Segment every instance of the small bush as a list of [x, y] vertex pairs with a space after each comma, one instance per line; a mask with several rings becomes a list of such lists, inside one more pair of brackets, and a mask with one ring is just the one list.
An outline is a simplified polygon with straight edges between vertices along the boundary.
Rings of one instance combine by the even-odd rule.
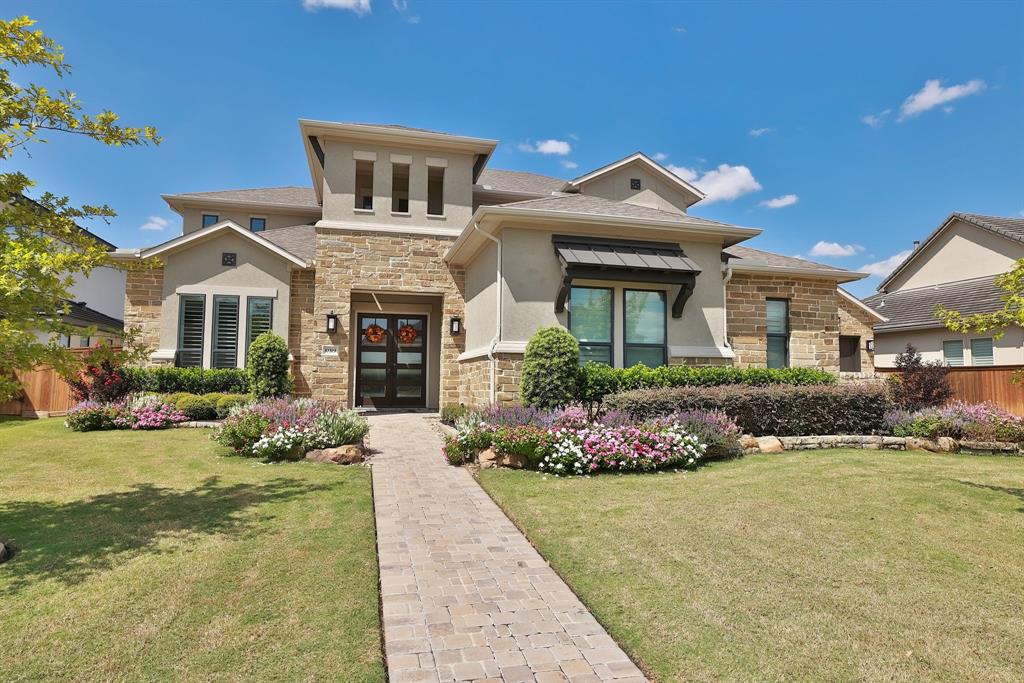
[[921, 354], [909, 343], [904, 351], [897, 355], [895, 362], [898, 372], [890, 376], [888, 382], [894, 402], [904, 410], [913, 411], [945, 404], [954, 394], [948, 379], [948, 369], [941, 361], [923, 362]]
[[288, 349], [285, 340], [272, 332], [265, 332], [257, 337], [249, 347], [246, 366], [251, 393], [260, 398], [283, 396], [292, 392], [293, 384], [289, 372]]
[[210, 369], [163, 367], [145, 368], [125, 367], [123, 371], [133, 392], [151, 392], [165, 394], [183, 392], [201, 395], [213, 392], [234, 393], [248, 393], [248, 381], [246, 371], [241, 369]]
[[218, 419], [222, 419], [227, 418], [233, 408], [246, 405], [252, 402], [255, 398], [250, 394], [224, 394], [216, 401], [216, 411]]
[[188, 394], [184, 394], [177, 397], [173, 404], [177, 409], [187, 416], [189, 420], [198, 421], [214, 420], [217, 416], [216, 404], [205, 396], [199, 396]]
[[576, 399], [579, 368], [579, 346], [577, 340], [563, 327], [554, 326], [539, 329], [529, 341], [525, 350], [521, 376], [520, 397], [526, 406], [544, 409], [553, 409], [568, 405]]
[[706, 458], [726, 458], [737, 457], [743, 453], [738, 440], [742, 432], [738, 424], [723, 411], [718, 410], [677, 411], [663, 420], [667, 423], [674, 423], [680, 425], [686, 432], [695, 436], [707, 447]]
[[237, 454], [248, 456], [253, 456], [252, 447], [263, 435], [270, 425], [270, 420], [253, 412], [245, 412], [228, 418], [222, 424], [212, 438], [219, 443], [230, 448]]
[[724, 367], [662, 366], [651, 368], [641, 365], [625, 368], [612, 368], [603, 364], [591, 363], [579, 369], [579, 401], [594, 410], [609, 395], [637, 389], [685, 386], [712, 386], [735, 385], [758, 386], [785, 385], [823, 385], [834, 384], [838, 381], [834, 374], [819, 369], [794, 367], [781, 369]]
[[125, 409], [121, 405], [109, 403], [101, 403], [94, 401], [83, 401], [70, 409], [67, 413], [65, 421], [65, 426], [73, 431], [83, 432], [88, 431], [117, 429], [116, 420], [125, 414]]
[[453, 404], [449, 403], [442, 406], [440, 413], [440, 420], [444, 423], [450, 425], [454, 425], [457, 420], [468, 413], [472, 412], [472, 409], [463, 404]]
[[76, 375], [63, 377], [70, 387], [75, 399], [79, 401], [90, 401], [100, 403], [111, 403], [123, 400], [132, 390], [131, 383], [120, 361], [119, 354], [106, 344], [102, 344], [89, 352], [83, 359], [84, 367]]
[[317, 448], [326, 448], [344, 445], [361, 443], [363, 439], [369, 430], [369, 425], [366, 419], [354, 411], [336, 411], [320, 413], [313, 419], [306, 445]]
[[518, 426], [502, 426], [494, 430], [490, 435], [491, 445], [497, 454], [506, 455], [516, 455], [525, 457], [532, 467], [536, 467], [546, 455], [551, 444], [551, 439], [548, 430], [529, 425], [522, 425]]
[[783, 436], [842, 434], [877, 434], [887, 431], [885, 415], [893, 406], [885, 389], [863, 385], [815, 386], [781, 386], [753, 387], [732, 385], [719, 387], [682, 387], [659, 389], [642, 389], [609, 396], [604, 403], [608, 408], [625, 411], [638, 421], [670, 415], [678, 411], [722, 411], [747, 434]]
[[957, 401], [942, 408], [927, 408], [913, 412], [901, 410], [890, 411], [886, 416], [886, 422], [894, 435], [899, 436], [933, 439], [940, 437], [978, 441], [1024, 442], [1024, 419], [990, 403], [970, 404]]

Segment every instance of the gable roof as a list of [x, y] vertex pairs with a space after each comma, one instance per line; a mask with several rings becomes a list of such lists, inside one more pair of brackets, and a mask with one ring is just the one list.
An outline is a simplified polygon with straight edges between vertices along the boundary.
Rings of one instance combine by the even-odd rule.
[[942, 305], [949, 309], [958, 311], [966, 315], [995, 312], [1003, 307], [1005, 292], [995, 284], [995, 275], [887, 293], [878, 293], [863, 300], [866, 305], [888, 318], [886, 322], [874, 326], [878, 332], [907, 329], [943, 328], [943, 324], [935, 316], [935, 307]]
[[648, 207], [591, 195], [579, 194], [563, 194], [555, 196], [501, 204], [497, 206], [573, 213], [674, 222], [689, 225], [705, 225], [709, 227], [735, 227], [728, 224], [679, 213], [670, 212]]
[[837, 287], [837, 293], [844, 299], [870, 315], [880, 322], [888, 322], [888, 318], [883, 315], [841, 287]]
[[566, 183], [563, 179], [527, 172], [492, 169], [483, 169], [473, 189], [478, 190], [521, 194], [552, 195], [561, 193]]
[[315, 257], [316, 243], [316, 230], [315, 225], [300, 225], [268, 229], [258, 234], [292, 254], [302, 259], [308, 263], [312, 263]]
[[622, 167], [631, 164], [638, 164], [646, 167], [656, 174], [660, 175], [667, 181], [675, 185], [685, 194], [693, 199], [686, 204], [689, 206], [705, 198], [705, 193], [641, 152], [637, 152], [624, 158], [594, 170], [567, 182], [564, 186], [564, 190], [578, 189], [581, 185], [598, 177], [613, 172]]
[[842, 282], [848, 282], [866, 278], [868, 273], [862, 273], [815, 262], [795, 257], [787, 256], [740, 245], [735, 245], [723, 250], [723, 257], [727, 258], [729, 265], [737, 272], [782, 272], [830, 278]]
[[[278, 244], [273, 240], [260, 236], [264, 233], [254, 233], [230, 220], [225, 220], [220, 222], [178, 237], [152, 247], [132, 250], [119, 250], [113, 254], [115, 258], [128, 259], [132, 258], [145, 259], [186, 248], [198, 241], [202, 241], [219, 233], [232, 232], [255, 243], [265, 249], [283, 258], [301, 268], [309, 268], [312, 263]], [[276, 230], [285, 230], [288, 228], [279, 228]]]
[[197, 192], [162, 195], [162, 198], [170, 204], [177, 202], [199, 201], [211, 204], [225, 202], [303, 210], [321, 210], [315, 193], [311, 187], [293, 186], [276, 187]]
[[81, 324], [83, 327], [94, 326], [98, 329], [114, 332], [123, 332], [123, 321], [89, 307], [83, 302], [76, 302], [68, 300], [66, 303], [68, 307], [68, 312], [64, 314], [62, 319], [64, 323], [75, 325]]
[[908, 266], [917, 259], [924, 249], [957, 220], [961, 220], [965, 222], [997, 235], [1013, 241], [1024, 243], [1024, 218], [1003, 217], [959, 212], [953, 212], [923, 241], [878, 285], [877, 290], [881, 292]]

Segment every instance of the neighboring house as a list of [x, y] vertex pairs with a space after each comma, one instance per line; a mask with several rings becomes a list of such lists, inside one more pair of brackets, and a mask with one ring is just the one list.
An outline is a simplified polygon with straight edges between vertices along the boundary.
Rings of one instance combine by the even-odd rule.
[[198, 367], [243, 367], [249, 341], [269, 329], [288, 340], [299, 392], [354, 405], [431, 407], [454, 402], [473, 404], [515, 400], [525, 344], [541, 325], [564, 325], [580, 340], [583, 358], [622, 367], [634, 364], [734, 364], [745, 367], [870, 368], [870, 326], [878, 316], [836, 287], [864, 275], [741, 245], [761, 231], [691, 216], [687, 210], [705, 194], [641, 153], [635, 154], [569, 181], [529, 173], [487, 169], [496, 141], [388, 125], [348, 124], [301, 120], [299, 125], [313, 187], [291, 187], [165, 195], [166, 202], [183, 217], [182, 236], [150, 248], [118, 251], [118, 259], [160, 259], [161, 266], [128, 273], [125, 324], [141, 328], [153, 362]]
[[1024, 219], [961, 213], [953, 213], [898, 266], [878, 287], [878, 293], [863, 301], [887, 320], [874, 326], [875, 338], [875, 363], [878, 368], [893, 368], [896, 356], [911, 343], [926, 360], [940, 360], [951, 366], [1024, 365], [1024, 330], [1011, 327], [1001, 339], [996, 340], [991, 332], [980, 334], [963, 334], [949, 331], [935, 315], [938, 305], [967, 314], [993, 312], [1003, 307], [1003, 292], [994, 284], [994, 277], [1011, 270], [1017, 260], [1024, 257]]

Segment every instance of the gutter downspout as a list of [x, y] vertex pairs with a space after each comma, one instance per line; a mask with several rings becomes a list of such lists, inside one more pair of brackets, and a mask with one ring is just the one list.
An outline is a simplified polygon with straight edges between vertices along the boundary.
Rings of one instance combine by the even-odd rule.
[[723, 278], [723, 346], [731, 351], [731, 346], [729, 342], [728, 332], [727, 309], [727, 303], [728, 297], [727, 286], [733, 275], [733, 269], [728, 263], [725, 267], [725, 274]]
[[502, 240], [480, 229], [478, 222], [474, 221], [473, 226], [476, 231], [497, 245], [497, 268], [496, 277], [497, 291], [496, 302], [497, 306], [496, 313], [496, 325], [495, 334], [488, 347], [487, 355], [490, 365], [490, 403], [496, 403], [496, 368], [495, 349], [501, 339], [502, 329], [502, 302], [503, 298], [502, 255]]

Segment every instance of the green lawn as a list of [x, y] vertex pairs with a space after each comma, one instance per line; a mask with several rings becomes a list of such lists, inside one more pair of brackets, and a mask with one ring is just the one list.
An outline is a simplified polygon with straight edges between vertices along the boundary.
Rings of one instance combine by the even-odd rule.
[[369, 472], [365, 468], [299, 463], [268, 465], [228, 455], [209, 441], [209, 430], [70, 433], [58, 419], [0, 422], [0, 540], [16, 545], [16, 555], [0, 567], [0, 663], [4, 680], [170, 680], [383, 680], [373, 514]]
[[557, 479], [530, 472], [486, 469], [479, 474], [484, 485], [625, 648], [658, 680], [873, 680], [1024, 681], [1024, 459], [862, 451], [821, 451], [756, 456], [710, 465], [692, 473]]

